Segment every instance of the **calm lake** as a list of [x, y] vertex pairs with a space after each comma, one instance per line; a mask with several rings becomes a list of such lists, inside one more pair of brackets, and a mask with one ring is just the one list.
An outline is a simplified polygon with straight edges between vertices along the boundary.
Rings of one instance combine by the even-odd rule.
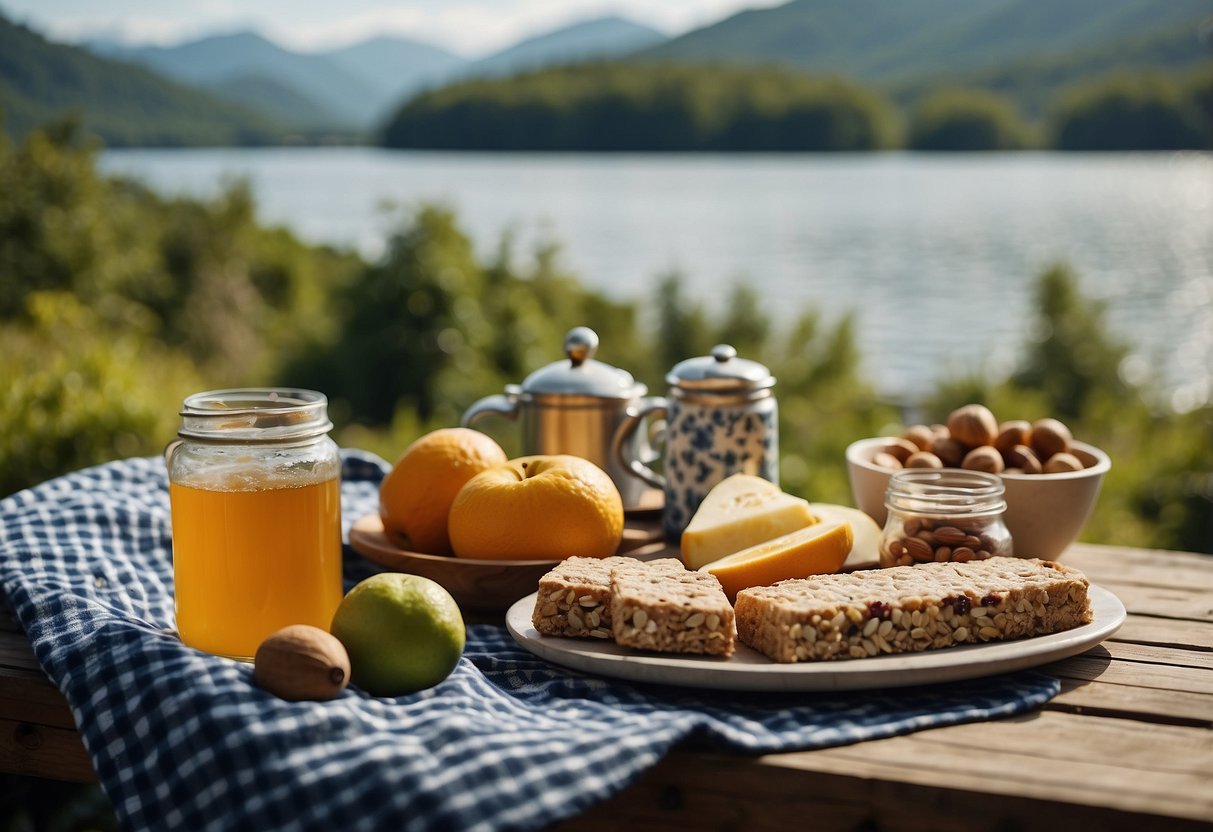
[[1213, 154], [1021, 154], [705, 155], [467, 154], [337, 149], [110, 150], [100, 159], [105, 170], [137, 177], [164, 194], [216, 194], [225, 178], [243, 177], [252, 184], [262, 221], [287, 226], [307, 240], [356, 247], [370, 258], [380, 254], [393, 221], [385, 206], [408, 209], [428, 200], [451, 206], [481, 255], [492, 256], [505, 233], [513, 233], [521, 257], [542, 240], [560, 243], [564, 267], [587, 284], [623, 299], [646, 299], [659, 278], [677, 269], [691, 298], [719, 311], [733, 285], [743, 280], [758, 289], [772, 315], [785, 324], [802, 310], [817, 309], [830, 321], [854, 313], [868, 376], [891, 397], [911, 395], [942, 377], [977, 371], [1006, 374], [1031, 331], [1031, 288], [1040, 270], [1061, 260], [1077, 268], [1085, 294], [1106, 303], [1108, 328], [1135, 347], [1124, 371], [1132, 380], [1156, 383], [1180, 410], [1213, 400]]

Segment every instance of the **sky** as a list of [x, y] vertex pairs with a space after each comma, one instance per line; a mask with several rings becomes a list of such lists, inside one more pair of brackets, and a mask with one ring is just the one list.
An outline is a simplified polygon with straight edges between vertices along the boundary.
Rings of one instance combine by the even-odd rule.
[[165, 45], [210, 34], [251, 28], [291, 49], [312, 50], [341, 46], [380, 34], [398, 34], [426, 41], [468, 57], [478, 57], [514, 43], [523, 37], [603, 15], [619, 15], [673, 35], [714, 22], [744, 8], [779, 5], [787, 0], [413, 0], [393, 3], [380, 0], [254, 0], [23, 0], [0, 0], [0, 11], [53, 39], [74, 42], [96, 37]]

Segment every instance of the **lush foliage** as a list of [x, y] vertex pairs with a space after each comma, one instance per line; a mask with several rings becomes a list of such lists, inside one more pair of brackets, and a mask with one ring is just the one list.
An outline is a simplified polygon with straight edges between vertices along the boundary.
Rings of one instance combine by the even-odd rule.
[[[507, 238], [494, 258], [479, 259], [451, 212], [430, 206], [404, 218], [381, 259], [373, 263], [303, 243], [257, 223], [249, 193], [237, 185], [208, 202], [162, 200], [134, 185], [97, 176], [89, 148], [62, 130], [36, 134], [20, 147], [0, 145], [0, 493], [7, 493], [77, 467], [121, 456], [158, 453], [174, 434], [180, 402], [185, 393], [207, 388], [274, 383], [316, 387], [330, 394], [341, 444], [368, 448], [391, 460], [421, 431], [454, 423], [469, 404], [559, 357], [564, 333], [574, 324], [592, 324], [603, 339], [598, 358], [631, 371], [655, 392], [664, 392], [663, 374], [673, 363], [725, 341], [770, 366], [778, 378], [783, 485], [811, 500], [849, 502], [843, 448], [856, 438], [895, 430], [912, 415], [883, 402], [860, 374], [860, 338], [850, 317], [827, 322], [809, 308], [786, 327], [775, 327], [752, 288], [740, 283], [718, 315], [696, 303], [679, 274], [659, 278], [652, 297], [619, 304], [585, 288], [560, 268], [558, 252], [549, 246], [520, 258]], [[1213, 551], [1213, 407], [1178, 415], [1150, 405], [1149, 391], [1130, 386], [1119, 373], [1128, 346], [1110, 336], [1099, 305], [1081, 294], [1076, 276], [1060, 266], [1041, 275], [1034, 300], [1038, 316], [1020, 369], [1007, 380], [956, 379], [916, 406], [914, 418], [941, 419], [957, 404], [983, 400], [1004, 418], [1061, 416], [1081, 438], [1108, 450], [1115, 463], [1085, 536], [1088, 540]], [[515, 424], [485, 425], [511, 450], [516, 450]]]
[[482, 80], [459, 83], [422, 94], [410, 101], [387, 126], [383, 139], [388, 146], [476, 150], [693, 151], [814, 151], [869, 150], [890, 146], [894, 135], [894, 112], [886, 100], [873, 91], [837, 79], [818, 79], [791, 71], [639, 64], [599, 63], [529, 73], [506, 80]]
[[1213, 147], [1213, 122], [1202, 105], [1201, 93], [1208, 94], [1209, 82], [1203, 78], [1183, 88], [1163, 76], [1120, 76], [1077, 89], [1060, 102], [1052, 116], [1050, 125], [1054, 144], [1058, 149], [1095, 151], [1196, 149]]
[[[900, 115], [889, 99], [859, 84], [804, 75], [784, 68], [731, 68], [640, 63], [584, 63], [502, 79], [465, 81], [422, 94], [401, 108], [386, 127], [382, 141], [391, 147], [532, 151], [795, 151], [870, 150], [900, 145]], [[1047, 129], [1023, 118], [1012, 98], [991, 90], [998, 84], [935, 88], [900, 95], [903, 106], [910, 106], [905, 147], [939, 151], [1006, 150], [1042, 145], [1068, 150], [1180, 149], [1213, 147], [1213, 123], [1209, 102], [1213, 76], [1208, 70], [1194, 74], [1117, 75], [1070, 86], [1051, 105]]]
[[990, 151], [1019, 149], [1027, 144], [1025, 129], [1010, 101], [991, 93], [974, 90], [943, 90], [921, 101], [912, 113], [908, 139], [910, 149], [933, 151]]

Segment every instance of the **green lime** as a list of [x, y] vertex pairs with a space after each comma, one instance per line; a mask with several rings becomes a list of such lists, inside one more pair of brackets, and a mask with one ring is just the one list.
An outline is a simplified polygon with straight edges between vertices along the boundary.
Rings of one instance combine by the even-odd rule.
[[451, 595], [438, 583], [420, 576], [389, 572], [377, 574], [357, 584], [343, 599], [333, 618], [331, 632], [342, 642], [350, 656], [352, 682], [369, 693], [378, 696], [398, 696], [432, 687], [447, 677], [458, 663], [465, 643], [466, 631], [460, 610]]

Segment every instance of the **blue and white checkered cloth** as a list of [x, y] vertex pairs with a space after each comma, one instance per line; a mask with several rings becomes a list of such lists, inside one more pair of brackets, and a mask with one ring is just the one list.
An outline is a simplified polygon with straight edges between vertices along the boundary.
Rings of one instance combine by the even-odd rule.
[[[631, 783], [676, 744], [690, 737], [719, 749], [753, 755], [850, 743], [938, 726], [1017, 714], [1037, 707], [1059, 692], [1057, 680], [1031, 673], [890, 692], [799, 695], [708, 692], [607, 681], [557, 668], [517, 647], [501, 626], [472, 625], [463, 658], [451, 676], [431, 690], [394, 699], [371, 697], [353, 687], [329, 702], [285, 702], [251, 684], [251, 666], [207, 655], [182, 645], [174, 632], [169, 501], [163, 461], [153, 458], [114, 462], [57, 479], [0, 501], [0, 587], [30, 638], [39, 662], [68, 700], [101, 784], [125, 829], [535, 829], [582, 812]], [[351, 450], [344, 453], [343, 512], [347, 522], [375, 510], [383, 460]], [[345, 554], [347, 586], [375, 570], [349, 548]]]

